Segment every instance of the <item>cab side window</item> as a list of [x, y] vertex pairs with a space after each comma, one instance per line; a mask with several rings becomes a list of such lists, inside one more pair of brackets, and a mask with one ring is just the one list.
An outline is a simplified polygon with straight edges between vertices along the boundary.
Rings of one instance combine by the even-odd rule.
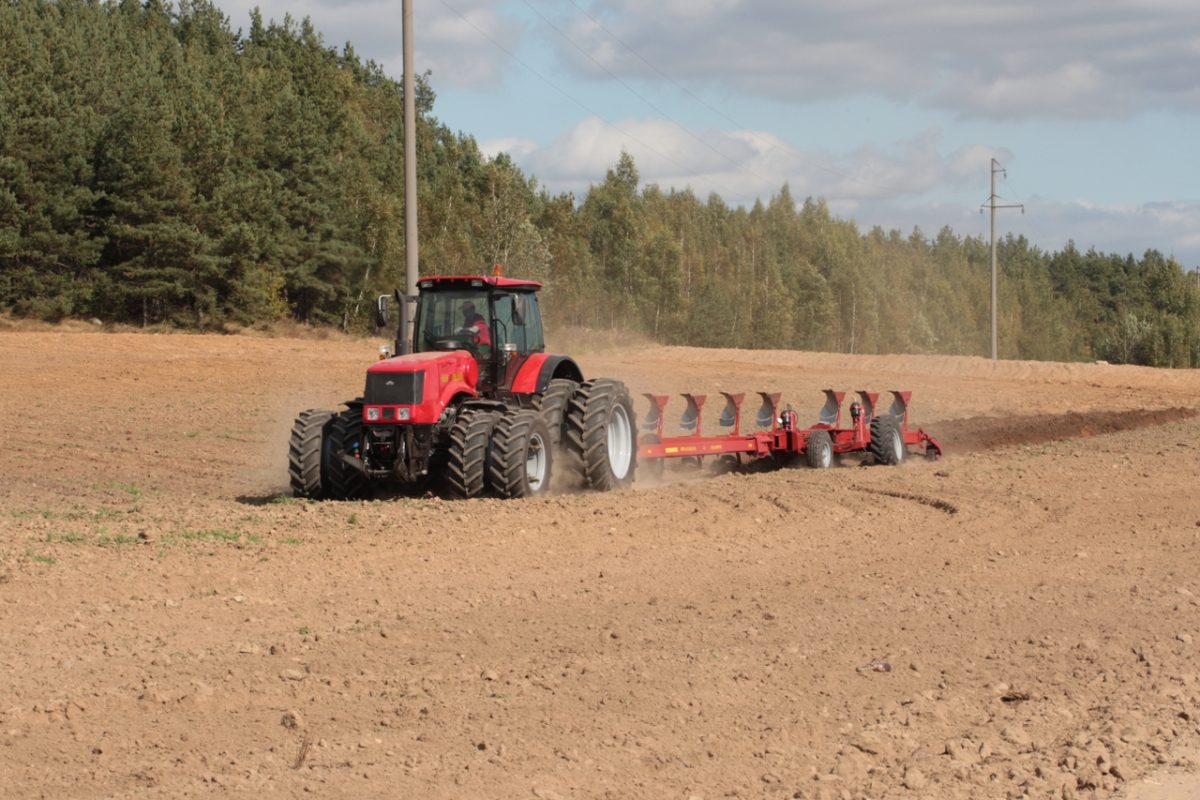
[[525, 339], [525, 348], [521, 352], [525, 353], [540, 352], [545, 349], [542, 322], [536, 294], [532, 292], [524, 293], [524, 309], [523, 328]]
[[535, 296], [532, 292], [518, 295], [509, 294], [498, 296], [494, 302], [498, 333], [501, 344], [507, 343], [515, 345], [517, 352], [523, 355], [542, 351], [544, 347], [541, 330], [541, 322]]

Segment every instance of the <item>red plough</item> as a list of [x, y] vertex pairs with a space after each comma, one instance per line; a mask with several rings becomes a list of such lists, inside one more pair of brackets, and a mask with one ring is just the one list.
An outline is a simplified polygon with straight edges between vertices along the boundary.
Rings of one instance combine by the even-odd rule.
[[646, 394], [650, 407], [640, 440], [639, 458], [652, 467], [662, 468], [665, 459], [690, 459], [699, 464], [708, 455], [739, 464], [765, 459], [781, 462], [801, 457], [813, 468], [829, 468], [840, 455], [855, 453], [870, 454], [876, 463], [895, 465], [905, 461], [909, 446], [920, 446], [926, 458], [937, 459], [942, 451], [937, 441], [921, 429], [910, 430], [908, 424], [909, 391], [891, 390], [892, 401], [886, 413], [877, 413], [879, 392], [859, 391], [849, 406], [850, 425], [842, 427], [842, 406], [847, 392], [825, 389], [825, 400], [815, 424], [802, 429], [797, 413], [789, 407], [780, 411], [780, 393], [758, 392], [761, 402], [755, 418], [755, 431], [746, 433], [741, 432], [743, 394], [720, 392], [725, 401], [718, 423], [731, 432], [704, 436], [702, 429], [706, 394], [682, 394], [687, 406], [680, 420], [681, 435], [666, 437], [662, 434], [668, 395]]

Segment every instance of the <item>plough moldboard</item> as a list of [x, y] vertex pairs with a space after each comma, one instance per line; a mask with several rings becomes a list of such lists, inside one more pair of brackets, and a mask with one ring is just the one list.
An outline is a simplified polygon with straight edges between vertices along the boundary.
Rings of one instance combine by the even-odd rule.
[[937, 459], [943, 452], [937, 440], [919, 428], [910, 431], [907, 418], [911, 391], [891, 390], [892, 401], [885, 412], [877, 411], [880, 393], [860, 390], [849, 405], [849, 426], [843, 426], [842, 409], [847, 392], [825, 389], [825, 401], [814, 424], [803, 428], [798, 413], [790, 407], [780, 408], [781, 393], [757, 392], [761, 403], [754, 418], [754, 431], [742, 432], [742, 409], [745, 393], [720, 392], [725, 401], [717, 425], [730, 431], [714, 435], [703, 434], [703, 418], [707, 395], [683, 393], [687, 405], [679, 421], [680, 435], [664, 436], [664, 412], [670, 396], [646, 393], [651, 408], [643, 423], [638, 457], [652, 467], [661, 467], [667, 459], [689, 459], [699, 464], [708, 455], [739, 465], [765, 459], [781, 462], [801, 458], [812, 468], [829, 468], [840, 455], [856, 453], [873, 456], [875, 463], [895, 465], [904, 462], [909, 446], [919, 446], [926, 458]]

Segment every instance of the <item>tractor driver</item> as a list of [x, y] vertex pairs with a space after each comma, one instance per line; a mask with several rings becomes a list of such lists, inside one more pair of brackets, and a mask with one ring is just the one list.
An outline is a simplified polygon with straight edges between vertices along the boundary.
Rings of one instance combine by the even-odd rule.
[[472, 301], [466, 301], [462, 307], [464, 318], [463, 331], [472, 336], [472, 343], [478, 347], [481, 354], [486, 355], [490, 352], [491, 342], [489, 326], [484, 316], [478, 313]]

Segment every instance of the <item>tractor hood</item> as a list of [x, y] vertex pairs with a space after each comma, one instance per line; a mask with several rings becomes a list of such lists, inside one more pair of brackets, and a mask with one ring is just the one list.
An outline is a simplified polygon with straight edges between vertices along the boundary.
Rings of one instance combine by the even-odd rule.
[[395, 424], [399, 423], [434, 424], [457, 395], [476, 396], [479, 368], [474, 358], [465, 351], [417, 353], [380, 360], [368, 368], [363, 407], [363, 422], [369, 424]]

